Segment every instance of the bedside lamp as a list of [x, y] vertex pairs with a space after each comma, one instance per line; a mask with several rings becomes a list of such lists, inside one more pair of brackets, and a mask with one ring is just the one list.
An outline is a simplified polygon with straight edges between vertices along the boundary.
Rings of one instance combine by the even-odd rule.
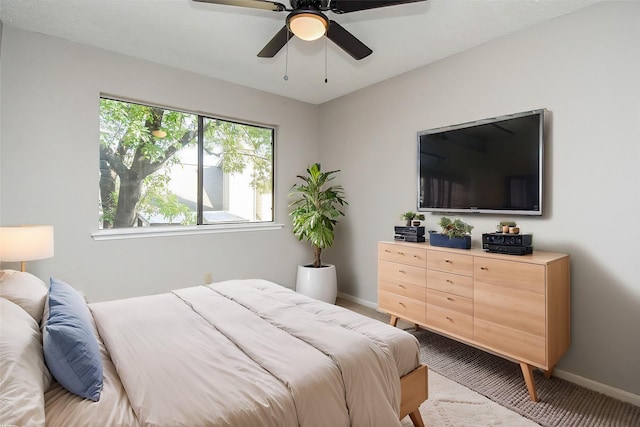
[[14, 226], [0, 227], [0, 261], [14, 262], [21, 261], [21, 272], [26, 271], [26, 261], [49, 258], [54, 255], [54, 233], [53, 226], [47, 225], [30, 225], [26, 226]]

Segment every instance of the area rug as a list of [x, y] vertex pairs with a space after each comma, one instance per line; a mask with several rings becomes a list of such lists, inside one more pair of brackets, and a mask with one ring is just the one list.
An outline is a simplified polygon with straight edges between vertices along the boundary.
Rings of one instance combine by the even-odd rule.
[[[538, 427], [538, 424], [457, 383], [442, 376], [433, 371], [429, 371], [429, 398], [419, 407], [425, 426], [432, 427], [486, 427], [491, 426], [514, 427]], [[402, 421], [402, 427], [412, 427], [413, 425], [409, 417], [405, 417]]]
[[[420, 330], [413, 333], [420, 342], [420, 354], [422, 362], [428, 365], [430, 370], [458, 383], [519, 414], [545, 427], [576, 427], [581, 426], [616, 427], [640, 427], [640, 407], [610, 397], [555, 377], [547, 379], [538, 370], [534, 374], [539, 402], [531, 402], [519, 365], [499, 357], [425, 330]], [[501, 425], [489, 423], [484, 425]]]

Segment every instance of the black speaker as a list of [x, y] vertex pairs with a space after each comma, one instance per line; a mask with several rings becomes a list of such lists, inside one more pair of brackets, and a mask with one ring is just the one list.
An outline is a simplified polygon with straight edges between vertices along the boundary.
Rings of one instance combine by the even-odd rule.
[[394, 230], [396, 235], [403, 235], [424, 236], [425, 234], [425, 227], [423, 226], [414, 227], [412, 226], [394, 226]]
[[485, 244], [508, 246], [523, 247], [532, 245], [532, 234], [517, 234], [495, 233], [486, 233], [482, 235], [482, 240], [483, 248]]
[[483, 250], [487, 252], [504, 254], [515, 255], [525, 255], [530, 254], [534, 251], [532, 246], [512, 246], [495, 244], [483, 243]]

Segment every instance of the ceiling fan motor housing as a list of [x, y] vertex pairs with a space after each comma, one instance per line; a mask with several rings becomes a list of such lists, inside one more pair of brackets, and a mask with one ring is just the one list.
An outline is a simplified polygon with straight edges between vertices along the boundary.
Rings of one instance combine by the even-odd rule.
[[317, 10], [329, 10], [329, 0], [290, 0], [291, 8], [295, 10], [302, 7], [309, 7], [314, 8]]

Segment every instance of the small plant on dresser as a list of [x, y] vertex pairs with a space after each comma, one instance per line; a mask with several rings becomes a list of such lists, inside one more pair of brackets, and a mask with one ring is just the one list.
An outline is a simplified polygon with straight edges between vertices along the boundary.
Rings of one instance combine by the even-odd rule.
[[471, 247], [471, 239], [470, 234], [474, 226], [472, 226], [459, 219], [452, 220], [447, 217], [442, 217], [438, 224], [442, 229], [440, 233], [430, 232], [430, 244], [434, 246], [438, 246], [455, 248], [468, 249]]
[[421, 221], [425, 220], [425, 215], [423, 214], [418, 214], [412, 211], [408, 211], [401, 214], [400, 218], [405, 221], [406, 221], [406, 226], [419, 226]]

